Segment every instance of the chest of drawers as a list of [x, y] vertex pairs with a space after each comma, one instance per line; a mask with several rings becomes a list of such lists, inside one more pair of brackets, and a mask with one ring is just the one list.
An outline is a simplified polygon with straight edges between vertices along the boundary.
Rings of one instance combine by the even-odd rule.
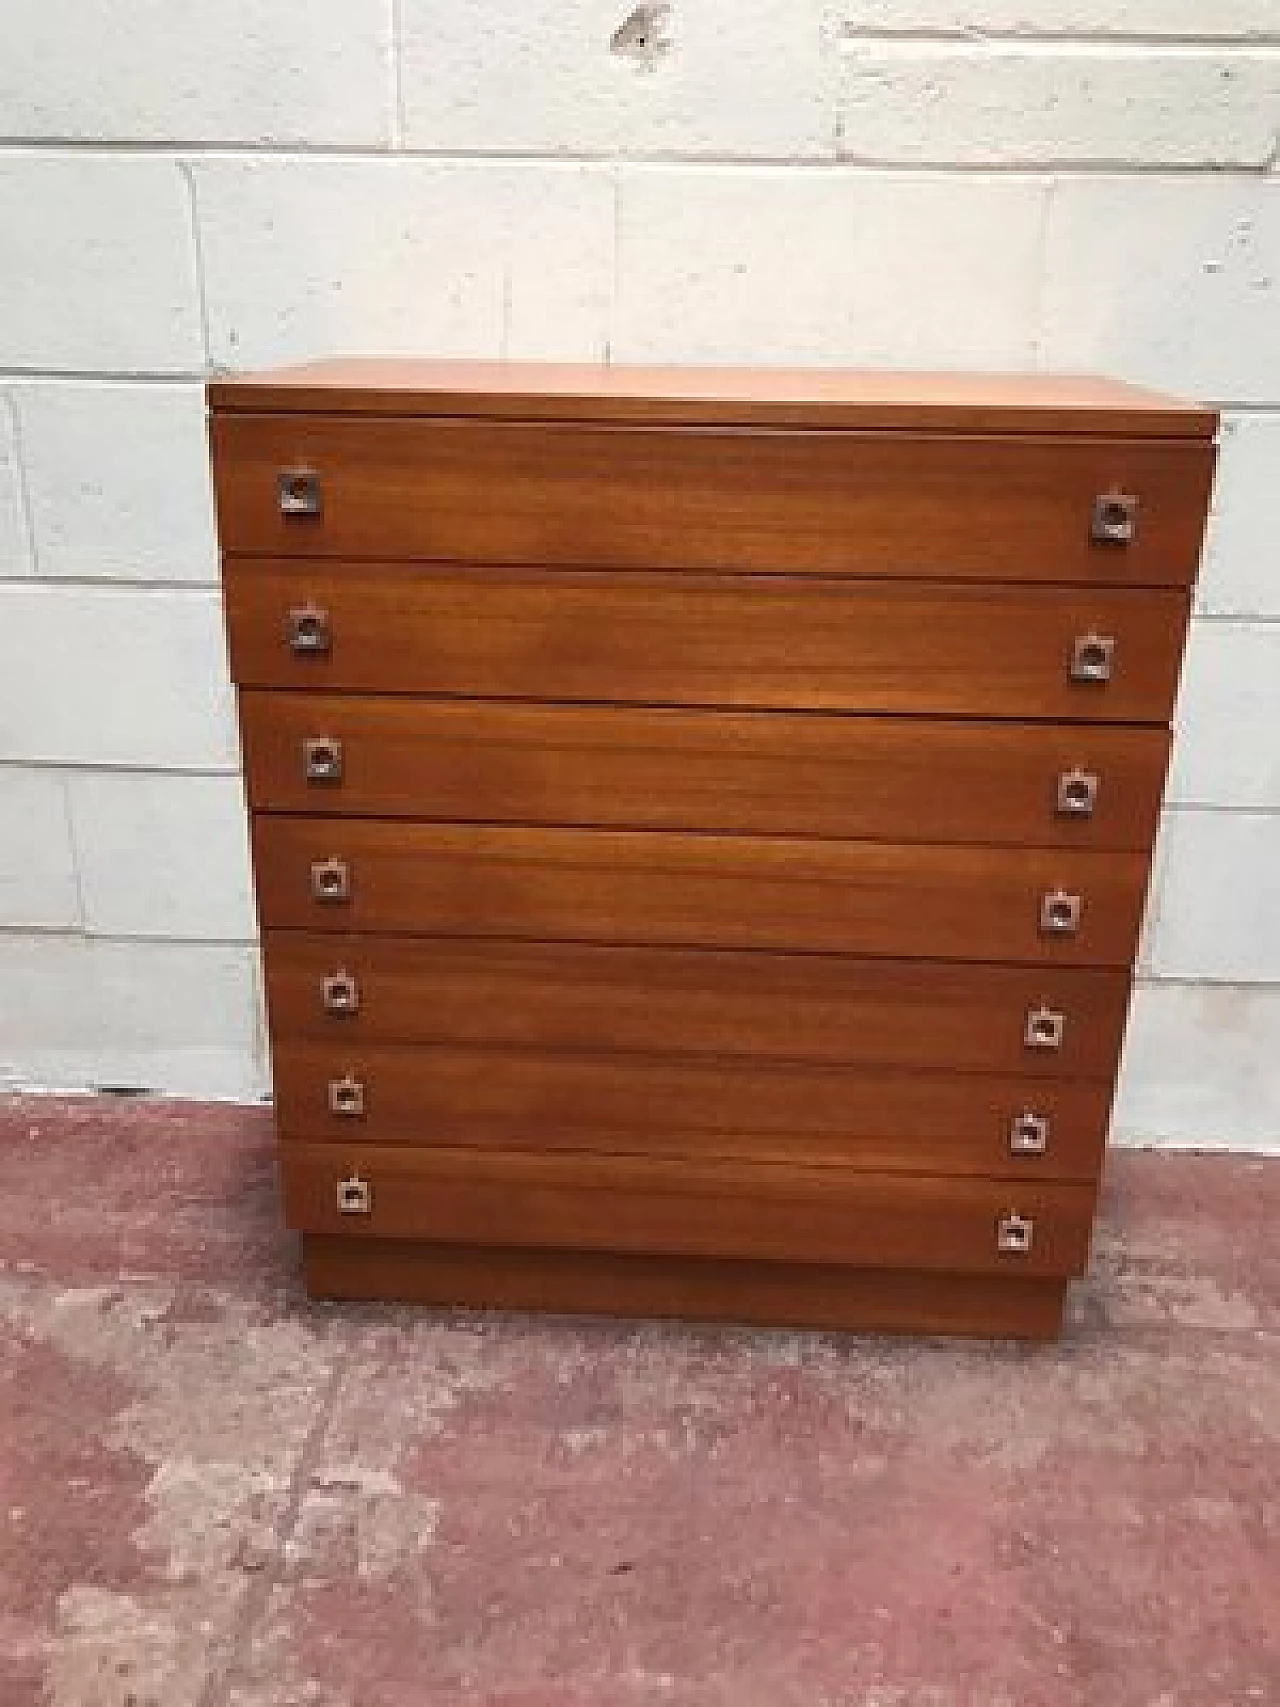
[[328, 362], [210, 385], [211, 433], [228, 629], [251, 814], [286, 1209], [316, 1295], [795, 1322], [839, 1327], [1049, 1336], [1058, 1331], [1067, 1281], [1084, 1268], [1169, 744], [1169, 724], [1213, 471], [1214, 415], [1106, 381], [356, 361]]

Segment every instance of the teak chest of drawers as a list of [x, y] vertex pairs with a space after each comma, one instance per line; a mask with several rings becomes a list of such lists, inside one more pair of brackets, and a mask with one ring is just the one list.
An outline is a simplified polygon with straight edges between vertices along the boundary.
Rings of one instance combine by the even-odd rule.
[[1069, 1278], [1084, 1269], [1169, 745], [1169, 725], [1213, 472], [1215, 415], [1106, 381], [337, 361], [211, 385], [211, 429], [227, 616], [251, 812], [287, 1217], [302, 1233], [307, 1284], [318, 1295], [756, 1319], [882, 1329], [1053, 1335]]

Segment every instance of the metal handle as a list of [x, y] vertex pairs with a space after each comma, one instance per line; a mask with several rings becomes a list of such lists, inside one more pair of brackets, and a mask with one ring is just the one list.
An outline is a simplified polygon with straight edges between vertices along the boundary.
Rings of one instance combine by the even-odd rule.
[[1039, 922], [1041, 932], [1050, 935], [1073, 935], [1078, 931], [1083, 909], [1082, 896], [1058, 890], [1044, 894], [1041, 900]]
[[356, 1214], [367, 1215], [372, 1211], [372, 1191], [370, 1183], [356, 1175], [337, 1181], [336, 1191], [337, 1210], [344, 1215]]
[[336, 1116], [348, 1118], [362, 1118], [366, 1111], [365, 1087], [362, 1081], [347, 1073], [340, 1078], [330, 1080], [327, 1087], [327, 1099], [329, 1111]]
[[286, 640], [294, 655], [309, 656], [325, 656], [331, 651], [332, 637], [328, 612], [315, 604], [309, 603], [289, 609], [286, 625]]
[[333, 783], [341, 781], [343, 773], [343, 748], [340, 740], [329, 737], [305, 738], [303, 745], [305, 779], [310, 783]]
[[1009, 1130], [1009, 1149], [1011, 1154], [1020, 1156], [1043, 1155], [1048, 1151], [1050, 1127], [1050, 1117], [1025, 1110], [1011, 1119]]
[[1093, 503], [1091, 517], [1091, 537], [1094, 543], [1127, 546], [1135, 540], [1137, 526], [1138, 498], [1134, 495], [1114, 490], [1095, 497]]
[[1015, 1211], [1010, 1211], [998, 1218], [996, 1230], [996, 1244], [998, 1252], [1006, 1254], [1029, 1254], [1033, 1247], [1034, 1235], [1034, 1221], [1029, 1217], [1025, 1217]]
[[1058, 1050], [1062, 1044], [1065, 1032], [1065, 1014], [1061, 1011], [1052, 1009], [1045, 1005], [1028, 1010], [1025, 1021], [1023, 1040], [1026, 1048]]
[[1114, 637], [1091, 632], [1077, 637], [1073, 643], [1070, 660], [1070, 676], [1073, 681], [1084, 683], [1105, 683], [1112, 677], [1116, 644]]
[[1060, 773], [1057, 784], [1056, 809], [1059, 816], [1076, 817], [1091, 817], [1096, 806], [1100, 784], [1099, 775], [1077, 768]]
[[331, 858], [312, 863], [310, 868], [311, 892], [314, 899], [324, 903], [345, 903], [351, 899], [351, 875], [348, 863], [343, 859]]
[[280, 514], [284, 517], [315, 517], [320, 515], [322, 507], [321, 484], [319, 474], [310, 468], [298, 467], [279, 471], [277, 478], [278, 501]]
[[357, 1012], [359, 1008], [359, 989], [355, 977], [343, 969], [333, 974], [323, 977], [321, 983], [322, 1004], [326, 1012], [345, 1015]]

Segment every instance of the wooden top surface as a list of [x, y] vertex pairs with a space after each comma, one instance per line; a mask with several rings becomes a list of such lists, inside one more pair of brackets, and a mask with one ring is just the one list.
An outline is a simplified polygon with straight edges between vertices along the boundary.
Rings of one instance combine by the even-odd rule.
[[348, 357], [216, 380], [208, 386], [209, 405], [217, 411], [466, 416], [638, 423], [840, 427], [878, 431], [1069, 433], [1080, 435], [1207, 439], [1215, 435], [1216, 412], [1110, 379], [1091, 376], [903, 372], [842, 369], [667, 367]]

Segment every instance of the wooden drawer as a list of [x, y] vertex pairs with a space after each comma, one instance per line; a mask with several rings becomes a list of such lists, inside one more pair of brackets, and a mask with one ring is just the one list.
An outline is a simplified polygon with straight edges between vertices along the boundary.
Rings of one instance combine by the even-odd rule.
[[[384, 1042], [511, 1046], [540, 1050], [656, 1052], [866, 1065], [931, 1070], [942, 1067], [1007, 1076], [1070, 1077], [1110, 1083], [1118, 1058], [1128, 1002], [1128, 972], [869, 960], [815, 954], [795, 955], [388, 937], [362, 937], [268, 930], [264, 936], [264, 961], [273, 1035], [288, 1042], [307, 1038], [349, 1051]], [[1029, 1043], [1029, 1023], [1043, 1012], [1056, 1022]], [[346, 997], [340, 1008], [326, 1006], [326, 980], [342, 976], [331, 998]]]
[[[587, 574], [233, 560], [223, 570], [233, 671], [240, 686], [633, 703], [1167, 723], [1173, 703], [1189, 603], [1184, 591], [961, 586], [929, 583]], [[1074, 648], [1092, 636], [1114, 642], [1107, 681], [1072, 679]], [[289, 649], [290, 613], [322, 614], [327, 651], [300, 655]]]
[[329, 1042], [277, 1041], [273, 1053], [276, 1117], [281, 1137], [354, 1143], [710, 1156], [913, 1172], [1093, 1180], [1100, 1167], [1109, 1113], [1109, 1086], [1000, 1078], [947, 1071], [923, 1072], [663, 1055], [555, 1052], [448, 1045], [349, 1045], [337, 1038]]
[[[260, 916], [263, 926], [571, 941], [827, 951], [900, 957], [1125, 966], [1134, 956], [1149, 863], [1144, 852], [987, 848], [594, 830], [497, 828], [259, 815], [252, 821]], [[1044, 907], [1078, 908], [1078, 923], [1061, 933], [1042, 928]]]
[[841, 716], [445, 701], [243, 690], [239, 707], [249, 800], [253, 809], [479, 822], [738, 831], [905, 840], [1146, 848], [1155, 832], [1170, 737], [1164, 729]]
[[[840, 1169], [625, 1156], [558, 1155], [292, 1142], [281, 1147], [286, 1211], [291, 1226], [308, 1233], [435, 1241], [733, 1257], [957, 1272], [1066, 1275], [1082, 1271], [1087, 1261], [1094, 1192], [1092, 1185], [894, 1175]], [[998, 1249], [998, 1224], [1012, 1214], [1032, 1223], [1030, 1249], [1016, 1254]], [[368, 1213], [343, 1213], [337, 1205], [344, 1182], [354, 1179], [368, 1187]]]
[[[726, 570], [1025, 581], [1187, 585], [1195, 575], [1213, 463], [1212, 447], [1204, 443], [830, 432], [631, 428], [544, 422], [441, 419], [352, 418], [216, 415], [211, 428], [220, 534], [224, 552], [272, 555], [420, 558], [476, 563]], [[1138, 498], [1136, 535], [1131, 545], [1095, 544], [1090, 537], [1094, 499], [1117, 490]], [[296, 470], [311, 474], [318, 514], [282, 514], [280, 481]]]

